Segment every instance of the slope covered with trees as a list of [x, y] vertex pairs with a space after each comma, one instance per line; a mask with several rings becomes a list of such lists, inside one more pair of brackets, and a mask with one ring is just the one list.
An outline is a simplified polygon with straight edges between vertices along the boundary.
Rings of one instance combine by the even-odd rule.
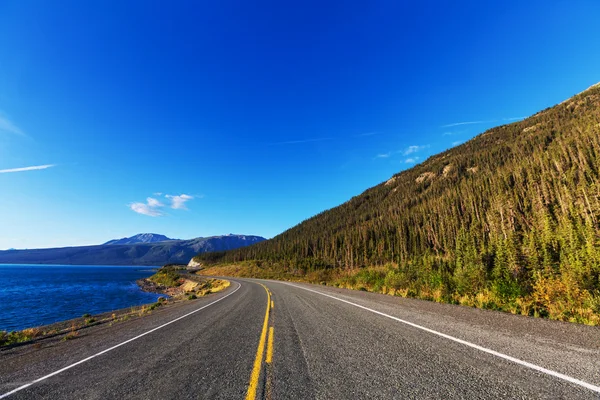
[[596, 85], [570, 99], [520, 122], [493, 128], [462, 145], [435, 156], [409, 170], [400, 173], [343, 204], [313, 217], [272, 239], [252, 246], [223, 253], [207, 253], [196, 258], [204, 264], [240, 264], [252, 266], [253, 275], [289, 277], [316, 277], [325, 281], [346, 277], [351, 281], [363, 280], [367, 289], [398, 292], [410, 296], [468, 304], [560, 319], [597, 323], [600, 312], [600, 141], [600, 86]]

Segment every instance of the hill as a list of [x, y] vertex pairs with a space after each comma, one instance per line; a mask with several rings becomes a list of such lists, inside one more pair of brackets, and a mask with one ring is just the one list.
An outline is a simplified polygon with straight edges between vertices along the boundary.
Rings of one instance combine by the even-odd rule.
[[315, 216], [272, 239], [253, 246], [224, 253], [199, 255], [196, 260], [204, 264], [235, 265], [219, 271], [247, 275], [302, 279], [422, 298], [581, 322], [596, 323], [600, 322], [600, 179], [600, 84], [522, 121], [490, 129], [464, 144], [434, 156], [411, 169], [402, 172], [345, 203]]
[[148, 265], [155, 266], [173, 263], [187, 264], [194, 255], [208, 251], [220, 251], [234, 249], [263, 241], [263, 237], [246, 235], [231, 235], [217, 236], [187, 240], [170, 240], [153, 243], [137, 243], [128, 245], [120, 244], [109, 244], [90, 246], [44, 249], [0, 251], [0, 263], [88, 265]]
[[111, 240], [103, 244], [106, 245], [122, 245], [126, 244], [147, 243], [153, 243], [172, 240], [176, 240], [163, 235], [150, 233], [144, 233], [138, 234], [127, 238], [117, 239]]

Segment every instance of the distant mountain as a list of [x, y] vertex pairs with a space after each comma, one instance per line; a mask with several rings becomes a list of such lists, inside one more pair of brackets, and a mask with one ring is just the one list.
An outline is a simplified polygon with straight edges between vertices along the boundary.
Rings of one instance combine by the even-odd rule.
[[55, 264], [78, 265], [149, 265], [156, 266], [171, 263], [187, 264], [191, 258], [197, 254], [209, 251], [214, 252], [230, 250], [264, 241], [265, 238], [258, 236], [229, 234], [224, 236], [202, 237], [189, 240], [173, 240], [161, 235], [148, 234], [154, 237], [165, 237], [166, 240], [152, 243], [112, 244], [112, 241], [102, 245], [45, 249], [18, 250], [0, 251], [0, 263], [29, 264]]
[[124, 245], [142, 243], [153, 243], [172, 240], [176, 240], [163, 235], [151, 233], [144, 233], [138, 234], [127, 238], [117, 239], [111, 240], [103, 244], [105, 245]]

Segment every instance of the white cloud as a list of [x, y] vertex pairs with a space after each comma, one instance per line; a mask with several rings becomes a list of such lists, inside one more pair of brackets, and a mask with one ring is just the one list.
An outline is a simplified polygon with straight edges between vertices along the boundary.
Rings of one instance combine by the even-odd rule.
[[[173, 209], [188, 210], [184, 203], [197, 197], [185, 194], [180, 195], [163, 195], [171, 202], [168, 205], [153, 197], [148, 197], [145, 202], [137, 202], [131, 203], [127, 206], [133, 211], [140, 214], [156, 217], [165, 215], [164, 208], [169, 207]], [[153, 194], [156, 195], [162, 195], [161, 191]]]
[[25, 136], [25, 133], [11, 121], [7, 118], [3, 116], [0, 113], [0, 131], [3, 131], [19, 135]]
[[164, 215], [161, 209], [165, 205], [156, 199], [148, 196], [145, 203], [136, 202], [129, 205], [130, 209], [137, 213], [149, 216], [154, 216], [152, 217], [160, 216]]
[[153, 216], [154, 217], [158, 216], [162, 216], [163, 214], [159, 208], [153, 207], [146, 203], [131, 203], [129, 206], [131, 210], [132, 210], [137, 213], [149, 216]]
[[414, 164], [414, 163], [418, 162], [419, 158], [418, 156], [414, 156], [416, 157], [411, 157], [404, 160], [404, 163], [410, 164]]
[[443, 127], [443, 128], [459, 126], [465, 125], [478, 124], [492, 122], [496, 122], [494, 121], [468, 121], [464, 122], [461, 122], [453, 123], [441, 126]]
[[149, 197], [148, 196], [147, 201], [148, 206], [156, 208], [159, 207], [163, 207], [164, 205], [158, 200], [154, 198]]
[[440, 126], [443, 128], [453, 127], [465, 125], [479, 124], [488, 123], [495, 123], [501, 121], [512, 121], [521, 120], [525, 118], [526, 117], [511, 117], [509, 118], [504, 118], [491, 120], [469, 121], [453, 123]]
[[460, 131], [447, 131], [443, 133], [443, 136], [460, 135], [464, 134], [468, 132], [467, 130], [464, 130]]
[[463, 141], [454, 141], [453, 143], [452, 141], [452, 146], [457, 146], [463, 143]]
[[[136, 202], [129, 204], [129, 208], [133, 211], [140, 214], [156, 217], [165, 215], [163, 211], [164, 207], [169, 207], [173, 209], [187, 210], [185, 203], [195, 198], [194, 196], [184, 194], [179, 195], [164, 195], [170, 202], [170, 204], [166, 205], [158, 199], [153, 197], [148, 197], [145, 202]], [[155, 195], [163, 194], [159, 192], [155, 192]]]
[[54, 164], [50, 164], [46, 165], [32, 166], [27, 167], [8, 169], [6, 169], [0, 170], [0, 173], [8, 173], [21, 172], [37, 170], [41, 170], [53, 167], [56, 165]]
[[186, 202], [193, 199], [194, 197], [189, 195], [183, 194], [179, 195], [165, 195], [165, 197], [171, 200], [171, 206], [169, 206], [173, 209], [182, 209], [186, 210], [187, 208], [185, 205]]
[[417, 152], [428, 147], [430, 147], [425, 145], [421, 146], [413, 145], [411, 146], [410, 146], [403, 151], [402, 154], [406, 156]]
[[[375, 156], [375, 159], [383, 159], [391, 157], [393, 155], [402, 154], [403, 156], [407, 156], [418, 152], [431, 146], [427, 145], [411, 145], [403, 150], [384, 153], [380, 153]], [[408, 158], [409, 162], [414, 162], [420, 157], [416, 157], [412, 156], [414, 157]]]

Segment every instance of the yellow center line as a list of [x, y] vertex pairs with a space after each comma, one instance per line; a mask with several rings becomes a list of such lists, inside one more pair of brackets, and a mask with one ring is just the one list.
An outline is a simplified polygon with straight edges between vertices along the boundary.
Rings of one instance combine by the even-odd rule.
[[274, 307], [274, 303], [275, 302], [271, 301], [271, 309], [275, 308]]
[[266, 311], [262, 330], [257, 351], [250, 379], [246, 400], [253, 400], [256, 398], [256, 394], [262, 366], [262, 362], [268, 326], [270, 306], [269, 305], [271, 302], [270, 298], [270, 294], [268, 290], [265, 286], [261, 284], [266, 291], [268, 296], [267, 303]]
[[275, 328], [271, 327], [269, 329], [269, 333], [267, 345], [266, 363], [268, 364], [272, 364], [273, 352], [273, 341], [274, 329]]

